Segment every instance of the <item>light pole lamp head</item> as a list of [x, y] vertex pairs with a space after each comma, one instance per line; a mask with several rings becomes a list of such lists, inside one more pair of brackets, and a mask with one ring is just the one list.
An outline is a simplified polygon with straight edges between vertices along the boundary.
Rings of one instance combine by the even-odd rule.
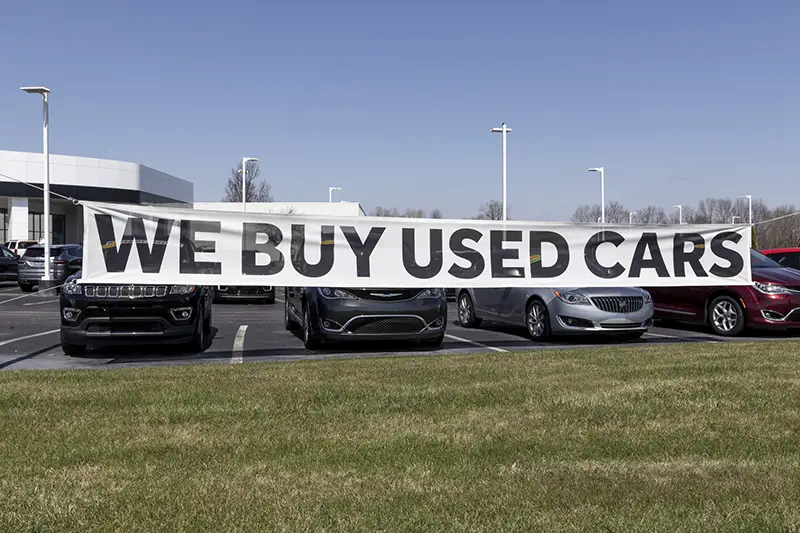
[[604, 171], [604, 167], [595, 167], [593, 168], [589, 168], [585, 171], [590, 172], [602, 172]]
[[43, 96], [51, 92], [47, 87], [39, 86], [30, 86], [28, 87], [20, 87], [20, 90], [30, 94], [39, 94], [43, 95]]
[[507, 127], [505, 123], [502, 123], [502, 126], [499, 128], [495, 127], [495, 128], [490, 129], [490, 132], [495, 133], [508, 133], [512, 131], [512, 129]]

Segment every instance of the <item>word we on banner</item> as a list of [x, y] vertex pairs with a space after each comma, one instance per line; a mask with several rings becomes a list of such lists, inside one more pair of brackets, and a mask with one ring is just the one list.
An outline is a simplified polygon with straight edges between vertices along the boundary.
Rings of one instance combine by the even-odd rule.
[[747, 225], [610, 226], [551, 223], [445, 220], [389, 219], [366, 217], [302, 216], [239, 212], [229, 212], [85, 202], [84, 207], [84, 243], [83, 282], [106, 283], [146, 283], [220, 285], [319, 286], [372, 288], [473, 287], [572, 287], [617, 286], [742, 285], [751, 284], [750, 233]]

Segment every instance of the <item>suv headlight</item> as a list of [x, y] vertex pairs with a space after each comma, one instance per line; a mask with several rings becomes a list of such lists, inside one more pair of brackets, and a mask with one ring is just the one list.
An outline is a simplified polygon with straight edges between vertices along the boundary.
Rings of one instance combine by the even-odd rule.
[[644, 299], [644, 303], [647, 304], [651, 303], [653, 302], [651, 294], [647, 291], [642, 289], [642, 291]]
[[190, 294], [196, 290], [196, 286], [192, 285], [174, 285], [170, 287], [170, 294], [184, 295]]
[[356, 299], [356, 297], [345, 290], [332, 288], [319, 288], [318, 291], [324, 298], [331, 299]]
[[443, 293], [442, 289], [433, 288], [431, 289], [426, 289], [420, 292], [415, 298], [435, 298], [437, 299], [442, 297]]
[[67, 283], [62, 286], [62, 292], [67, 295], [77, 295], [82, 293], [82, 287], [75, 282], [76, 281], [72, 281]]
[[786, 287], [779, 285], [768, 283], [753, 282], [753, 285], [758, 291], [764, 294], [773, 295], [780, 295], [797, 294], [797, 292]]
[[579, 305], [589, 305], [589, 301], [587, 297], [581, 294], [574, 292], [567, 291], [565, 292], [554, 290], [553, 291], [556, 297], [563, 302], [568, 304]]

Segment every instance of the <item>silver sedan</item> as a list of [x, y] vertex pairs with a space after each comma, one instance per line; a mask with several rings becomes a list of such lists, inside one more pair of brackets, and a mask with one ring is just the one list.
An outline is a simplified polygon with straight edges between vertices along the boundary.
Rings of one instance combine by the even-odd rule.
[[652, 298], [647, 291], [636, 288], [591, 288], [557, 289], [507, 288], [480, 289], [460, 289], [457, 296], [459, 322], [464, 327], [478, 327], [483, 319], [525, 327], [533, 340], [545, 340], [552, 335], [589, 334], [612, 334], [628, 339], [640, 338], [652, 324], [654, 312]]

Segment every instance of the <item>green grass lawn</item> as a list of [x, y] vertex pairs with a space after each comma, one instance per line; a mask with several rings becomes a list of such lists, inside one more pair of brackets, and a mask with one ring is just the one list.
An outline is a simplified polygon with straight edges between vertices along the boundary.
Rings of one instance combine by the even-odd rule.
[[107, 371], [11, 372], [0, 374], [0, 532], [377, 531], [788, 531], [800, 529], [800, 342], [613, 347], [462, 356], [410, 357], [269, 364], [205, 365]]

